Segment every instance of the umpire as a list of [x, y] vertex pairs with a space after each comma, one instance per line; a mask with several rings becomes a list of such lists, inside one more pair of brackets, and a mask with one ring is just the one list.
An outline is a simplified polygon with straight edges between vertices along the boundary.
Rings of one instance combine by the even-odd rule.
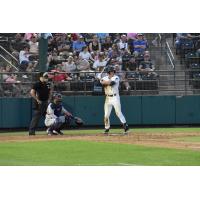
[[30, 92], [31, 96], [33, 99], [33, 108], [34, 112], [29, 128], [29, 135], [35, 135], [35, 132], [38, 125], [39, 121], [42, 116], [45, 116], [48, 104], [48, 100], [50, 99], [51, 93], [51, 87], [49, 82], [48, 81], [48, 73], [46, 72], [41, 72], [39, 75], [39, 81], [34, 84]]

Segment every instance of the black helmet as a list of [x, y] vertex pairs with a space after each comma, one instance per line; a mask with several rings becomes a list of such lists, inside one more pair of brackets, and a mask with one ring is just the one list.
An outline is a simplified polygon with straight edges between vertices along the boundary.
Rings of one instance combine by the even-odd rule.
[[114, 67], [110, 66], [107, 68], [107, 73], [114, 72], [115, 73], [116, 72]]

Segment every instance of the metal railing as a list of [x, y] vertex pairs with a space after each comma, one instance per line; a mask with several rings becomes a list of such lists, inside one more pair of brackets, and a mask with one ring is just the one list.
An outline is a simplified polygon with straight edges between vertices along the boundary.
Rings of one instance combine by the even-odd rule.
[[16, 58], [9, 52], [2, 46], [0, 44], [0, 49], [1, 49], [6, 53], [13, 59], [17, 62], [18, 62], [17, 58]]
[[[200, 68], [195, 70], [163, 70], [155, 71], [156, 76], [146, 75], [136, 72], [117, 72], [121, 79], [120, 86], [120, 94], [123, 95], [189, 95], [193, 95], [200, 94]], [[71, 73], [71, 77], [70, 80], [56, 81], [58, 80], [54, 78], [60, 74], [58, 73], [51, 74], [51, 82], [55, 91], [59, 92], [65, 95], [104, 95], [103, 87], [100, 84], [95, 77], [98, 72], [81, 72], [81, 74], [76, 72], [77, 73]], [[32, 86], [34, 82], [38, 80], [37, 73], [26, 73], [20, 72], [4, 73], [0, 72], [0, 97], [29, 97], [29, 93]], [[12, 75], [13, 76], [17, 75], [15, 81], [10, 82], [6, 80]], [[174, 73], [176, 78], [174, 83]]]
[[19, 66], [19, 62], [17, 58], [16, 58], [2, 46], [0, 44], [0, 58], [4, 60], [3, 61], [10, 65], [14, 68], [15, 68], [15, 70], [19, 71], [18, 64]]
[[10, 61], [1, 54], [0, 53], [0, 58], [2, 58], [5, 62], [11, 66], [16, 70], [19, 71], [19, 70], [16, 66], [11, 63], [11, 61]]

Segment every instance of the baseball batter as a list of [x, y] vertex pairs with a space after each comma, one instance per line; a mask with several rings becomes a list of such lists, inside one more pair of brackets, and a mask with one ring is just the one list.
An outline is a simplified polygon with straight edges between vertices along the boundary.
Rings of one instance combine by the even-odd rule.
[[106, 97], [104, 107], [104, 119], [105, 129], [104, 134], [108, 134], [109, 132], [110, 126], [110, 122], [109, 118], [112, 110], [112, 107], [114, 107], [116, 115], [120, 120], [123, 125], [124, 130], [124, 134], [127, 134], [129, 129], [124, 116], [121, 111], [120, 97], [119, 94], [119, 78], [116, 74], [115, 76], [115, 69], [112, 67], [108, 67], [107, 69], [107, 73], [108, 75], [100, 79], [100, 83], [104, 86], [105, 94]]

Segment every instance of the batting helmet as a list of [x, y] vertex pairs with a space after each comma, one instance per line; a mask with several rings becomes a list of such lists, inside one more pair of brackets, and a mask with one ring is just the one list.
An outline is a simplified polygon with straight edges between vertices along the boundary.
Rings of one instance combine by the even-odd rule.
[[108, 75], [110, 72], [114, 72], [115, 73], [116, 72], [114, 67], [110, 66], [109, 66], [106, 71], [107, 71]]

